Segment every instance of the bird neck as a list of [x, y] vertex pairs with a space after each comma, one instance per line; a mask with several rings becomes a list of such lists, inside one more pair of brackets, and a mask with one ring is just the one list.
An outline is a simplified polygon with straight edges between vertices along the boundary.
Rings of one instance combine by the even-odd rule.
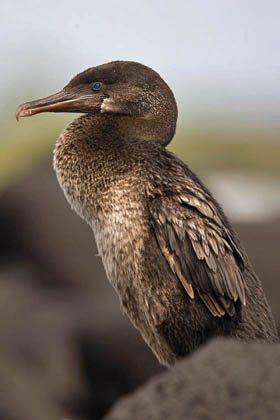
[[[143, 129], [135, 130], [133, 135], [129, 136], [129, 129], [133, 130], [129, 124], [125, 127], [126, 122], [129, 118], [106, 115], [84, 115], [71, 122], [57, 140], [54, 152], [54, 166], [60, 184], [68, 200], [77, 213], [89, 223], [97, 219], [99, 214], [112, 208], [112, 193], [115, 189], [114, 185], [124, 182], [123, 191], [127, 188], [127, 178], [122, 175], [130, 173], [131, 184], [134, 191], [140, 191], [137, 161], [145, 159], [146, 144], [143, 140]], [[138, 188], [134, 186], [133, 181], [137, 182]]]
[[112, 143], [123, 141], [136, 140], [153, 141], [158, 142], [165, 146], [169, 143], [175, 134], [176, 126], [176, 119], [166, 116], [164, 117], [151, 114], [142, 117], [138, 116], [137, 117], [113, 114], [102, 114], [94, 115], [86, 114], [76, 119], [71, 123], [68, 126], [64, 132], [64, 135], [70, 133], [72, 138], [79, 142], [79, 140], [86, 136], [91, 139], [96, 144], [99, 142], [105, 143], [104, 142]]

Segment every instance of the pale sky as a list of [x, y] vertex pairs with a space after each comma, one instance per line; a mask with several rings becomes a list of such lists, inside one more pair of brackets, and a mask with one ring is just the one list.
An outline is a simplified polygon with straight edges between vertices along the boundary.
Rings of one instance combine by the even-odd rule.
[[[178, 101], [179, 109], [192, 120], [225, 118], [229, 116], [237, 121], [253, 120], [258, 124], [273, 124], [279, 129], [280, 81], [280, 2], [271, 0], [183, 0], [163, 1], [155, 0], [127, 1], [64, 0], [58, 1], [21, 0], [1, 3], [0, 8], [1, 77], [0, 82], [2, 113], [6, 105], [12, 106], [32, 98], [33, 93], [45, 95], [60, 89], [72, 76], [88, 67], [117, 59], [125, 59], [139, 61], [157, 70], [172, 88]], [[30, 91], [31, 97], [25, 97]]]

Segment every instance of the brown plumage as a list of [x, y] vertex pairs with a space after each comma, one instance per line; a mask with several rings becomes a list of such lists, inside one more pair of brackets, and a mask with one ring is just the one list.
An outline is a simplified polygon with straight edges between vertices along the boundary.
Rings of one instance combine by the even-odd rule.
[[251, 266], [244, 250], [222, 210], [207, 189], [190, 169], [174, 155], [165, 149], [175, 133], [177, 114], [176, 102], [170, 89], [157, 73], [151, 69], [138, 63], [119, 61], [92, 68], [76, 76], [61, 92], [44, 99], [24, 104], [18, 108], [17, 117], [26, 116], [46, 111], [61, 112], [82, 112], [86, 114], [72, 122], [59, 137], [55, 149], [54, 164], [59, 182], [71, 206], [92, 227], [108, 278], [119, 295], [122, 307], [162, 363], [171, 364], [198, 346], [211, 336], [222, 335], [234, 336], [241, 339], [274, 342], [278, 340], [273, 318], [260, 283]]

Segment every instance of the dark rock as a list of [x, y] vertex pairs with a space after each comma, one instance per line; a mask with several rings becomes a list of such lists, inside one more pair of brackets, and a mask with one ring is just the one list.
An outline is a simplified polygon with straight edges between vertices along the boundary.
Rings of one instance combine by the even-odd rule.
[[145, 419], [154, 420], [225, 420], [237, 420], [241, 419], [252, 420], [261, 420], [266, 419], [275, 420], [280, 418], [280, 345], [240, 342], [227, 339], [216, 339], [205, 346], [166, 372], [158, 375], [145, 385], [129, 396], [122, 398], [104, 418], [104, 420], [141, 420]]

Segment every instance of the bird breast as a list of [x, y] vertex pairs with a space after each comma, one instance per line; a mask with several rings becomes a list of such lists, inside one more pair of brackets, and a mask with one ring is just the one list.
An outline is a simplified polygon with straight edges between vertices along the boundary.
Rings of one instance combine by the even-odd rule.
[[144, 256], [145, 242], [149, 236], [149, 227], [147, 211], [145, 203], [145, 193], [144, 188], [139, 181], [139, 177], [128, 172], [121, 176], [112, 175], [114, 168], [104, 173], [107, 162], [103, 162], [103, 168], [98, 168], [94, 161], [89, 162], [73, 149], [61, 144], [61, 138], [57, 143], [54, 156], [54, 165], [59, 183], [65, 195], [73, 210], [86, 220], [91, 227], [94, 233], [99, 254], [102, 258], [108, 279], [119, 293], [123, 295], [123, 291], [140, 273]]
[[112, 205], [111, 210], [104, 212], [99, 212], [98, 216], [92, 219], [91, 227], [94, 233], [99, 253], [102, 258], [108, 279], [112, 284], [121, 294], [122, 290], [129, 286], [133, 279], [141, 276], [140, 270], [144, 263], [143, 261], [145, 245], [145, 241], [148, 236], [147, 225], [145, 222], [145, 212], [140, 203], [133, 203], [123, 199], [125, 195], [121, 189], [115, 188], [111, 195]]

